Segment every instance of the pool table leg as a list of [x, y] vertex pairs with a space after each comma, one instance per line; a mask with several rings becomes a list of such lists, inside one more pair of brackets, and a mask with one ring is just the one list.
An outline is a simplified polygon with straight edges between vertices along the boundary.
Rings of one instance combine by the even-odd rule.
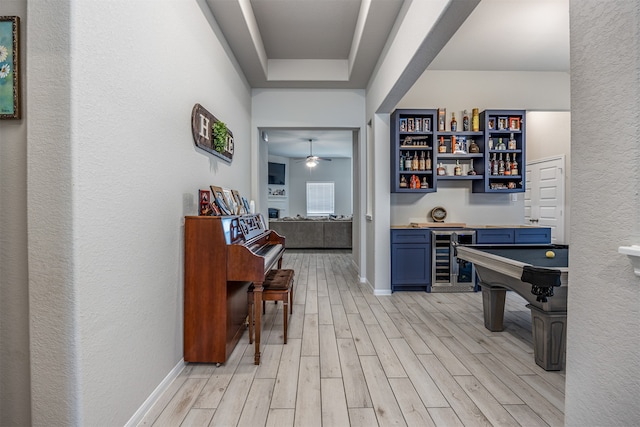
[[566, 312], [547, 312], [529, 304], [527, 306], [531, 311], [533, 343], [534, 345], [534, 359], [537, 365], [548, 371], [562, 370], [565, 357], [566, 333]]
[[505, 306], [506, 289], [501, 287], [495, 287], [481, 283], [482, 288], [484, 319], [484, 324], [487, 329], [494, 332], [503, 331], [504, 310]]

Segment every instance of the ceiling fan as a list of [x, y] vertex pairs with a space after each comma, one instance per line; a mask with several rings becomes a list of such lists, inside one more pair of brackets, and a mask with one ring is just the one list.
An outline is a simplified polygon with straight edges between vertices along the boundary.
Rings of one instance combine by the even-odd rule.
[[330, 161], [333, 159], [329, 159], [321, 158], [317, 156], [313, 155], [313, 140], [311, 139], [307, 139], [310, 143], [310, 155], [305, 158], [307, 159], [301, 159], [300, 161], [304, 160], [307, 167], [312, 168], [318, 165], [318, 164], [320, 160], [325, 161]]

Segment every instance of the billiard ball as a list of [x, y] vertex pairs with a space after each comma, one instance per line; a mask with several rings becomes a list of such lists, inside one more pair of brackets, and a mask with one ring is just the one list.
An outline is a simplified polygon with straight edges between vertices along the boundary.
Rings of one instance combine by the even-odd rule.
[[553, 258], [555, 257], [555, 253], [552, 251], [547, 251], [545, 255], [546, 255], [547, 258]]

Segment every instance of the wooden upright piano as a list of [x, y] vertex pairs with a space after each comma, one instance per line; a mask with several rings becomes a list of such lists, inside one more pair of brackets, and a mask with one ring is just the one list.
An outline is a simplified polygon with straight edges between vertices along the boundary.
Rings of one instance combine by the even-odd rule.
[[[254, 283], [254, 307], [262, 307], [262, 284], [267, 273], [273, 268], [280, 268], [285, 247], [285, 238], [268, 229], [261, 214], [251, 215], [215, 217], [211, 216], [185, 216], [184, 339], [184, 360], [188, 362], [225, 363], [245, 329], [248, 312], [247, 291], [250, 284]], [[255, 314], [256, 331], [255, 348], [255, 363], [260, 364], [260, 333], [261, 309], [256, 309]]]

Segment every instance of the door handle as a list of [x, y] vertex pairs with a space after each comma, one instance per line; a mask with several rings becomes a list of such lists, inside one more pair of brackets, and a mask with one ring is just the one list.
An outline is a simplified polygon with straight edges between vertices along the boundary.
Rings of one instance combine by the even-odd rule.
[[531, 223], [535, 223], [533, 222], [538, 223], [539, 221], [539, 219], [531, 219], [529, 220]]

